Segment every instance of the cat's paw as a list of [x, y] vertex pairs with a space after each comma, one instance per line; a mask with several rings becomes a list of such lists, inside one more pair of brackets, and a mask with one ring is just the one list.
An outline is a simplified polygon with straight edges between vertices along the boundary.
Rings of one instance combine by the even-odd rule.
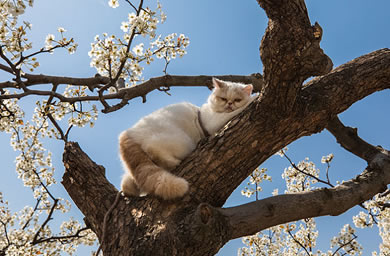
[[130, 175], [126, 173], [123, 177], [122, 180], [121, 185], [121, 189], [126, 196], [140, 196], [140, 190], [136, 184], [133, 179]]
[[154, 194], [164, 199], [165, 200], [169, 200], [179, 198], [184, 196], [188, 191], [189, 187], [189, 183], [183, 178], [175, 176], [168, 172], [163, 172], [160, 176], [155, 186]]

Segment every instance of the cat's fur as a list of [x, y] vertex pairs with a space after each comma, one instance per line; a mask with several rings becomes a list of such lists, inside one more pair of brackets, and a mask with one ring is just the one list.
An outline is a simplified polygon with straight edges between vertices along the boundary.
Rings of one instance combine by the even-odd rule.
[[[198, 142], [206, 136], [201, 126], [210, 134], [214, 134], [233, 117], [242, 111], [254, 98], [251, 94], [253, 86], [213, 79], [214, 90], [209, 97], [207, 102], [200, 108], [189, 103], [181, 103], [167, 106], [144, 117], [131, 128], [121, 133], [119, 137], [120, 156], [126, 170], [121, 183], [121, 189], [128, 196], [138, 196], [144, 194], [153, 194], [167, 200], [181, 197], [188, 191], [189, 183], [184, 179], [174, 175], [169, 172], [196, 148]], [[201, 120], [197, 120], [200, 115]]]

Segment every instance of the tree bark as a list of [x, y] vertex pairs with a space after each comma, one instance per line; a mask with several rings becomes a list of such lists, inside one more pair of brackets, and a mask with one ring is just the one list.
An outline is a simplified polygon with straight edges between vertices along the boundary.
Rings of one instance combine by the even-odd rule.
[[[264, 78], [261, 83], [261, 93], [257, 100], [216, 134], [201, 141], [195, 151], [172, 172], [187, 179], [190, 183], [190, 191], [184, 198], [174, 201], [166, 201], [150, 196], [135, 198], [125, 198], [121, 196], [115, 201], [118, 191], [106, 180], [103, 167], [96, 164], [81, 150], [77, 143], [66, 143], [64, 156], [65, 173], [63, 177], [63, 185], [82, 212], [91, 228], [98, 235], [104, 255], [213, 255], [230, 239], [252, 234], [270, 226], [304, 218], [326, 215], [337, 215], [381, 192], [390, 182], [390, 163], [388, 151], [374, 147], [360, 140], [336, 119], [337, 115], [347, 109], [355, 102], [377, 91], [390, 88], [390, 49], [382, 49], [360, 57], [331, 71], [332, 63], [320, 47], [321, 29], [318, 24], [311, 26], [303, 0], [258, 0], [260, 6], [264, 8], [269, 18], [269, 24], [261, 45], [261, 57], [264, 64]], [[327, 127], [344, 148], [367, 160], [369, 166], [357, 178], [330, 189], [323, 189], [302, 193], [276, 196], [249, 204], [226, 209], [220, 208], [233, 191], [254, 169], [279, 150], [301, 137], [322, 131]], [[150, 86], [165, 86], [151, 79]], [[207, 79], [197, 77], [193, 81], [207, 83]], [[304, 85], [306, 78], [321, 75]]]
[[[264, 105], [261, 97], [239, 116], [233, 120], [217, 134], [201, 141], [197, 149], [173, 172], [188, 179], [191, 184], [190, 193], [181, 200], [168, 202], [149, 196], [141, 198], [120, 198], [119, 202], [110, 214], [103, 239], [104, 216], [114, 201], [117, 191], [104, 177], [104, 168], [96, 164], [74, 143], [68, 143], [65, 148], [64, 159], [66, 170], [63, 179], [63, 184], [76, 204], [86, 217], [87, 222], [99, 237], [105, 255], [146, 255], [154, 253], [160, 255], [213, 255], [230, 239], [251, 234], [271, 226], [303, 218], [327, 215], [337, 215], [383, 191], [386, 184], [390, 184], [389, 154], [370, 145], [368, 152], [355, 153], [370, 162], [368, 168], [358, 177], [332, 189], [323, 189], [299, 194], [285, 195], [269, 198], [250, 204], [228, 209], [219, 209], [231, 193], [252, 171], [256, 167], [276, 152], [298, 138], [318, 132], [327, 127], [334, 133], [339, 141], [349, 141], [341, 137], [351, 135], [351, 128], [343, 128], [332, 118], [360, 99], [376, 91], [389, 88], [390, 70], [390, 50], [384, 49], [358, 58], [338, 68], [324, 76], [313, 80], [306, 85], [300, 94], [301, 105], [296, 107], [293, 113], [287, 117], [282, 113], [276, 113]], [[365, 144], [353, 139], [354, 143], [341, 144], [351, 152], [359, 152], [356, 148]]]

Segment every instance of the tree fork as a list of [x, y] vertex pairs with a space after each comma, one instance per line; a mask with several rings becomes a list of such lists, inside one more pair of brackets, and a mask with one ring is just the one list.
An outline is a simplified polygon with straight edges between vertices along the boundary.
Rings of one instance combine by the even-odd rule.
[[[239, 206], [233, 210], [220, 208], [236, 187], [258, 166], [280, 149], [303, 136], [307, 136], [321, 131], [325, 128], [338, 128], [332, 120], [355, 102], [377, 91], [390, 88], [390, 49], [382, 49], [355, 59], [331, 71], [332, 63], [319, 46], [322, 30], [318, 24], [311, 26], [304, 0], [257, 0], [269, 17], [269, 25], [261, 43], [260, 52], [264, 67], [264, 78], [261, 78], [262, 92], [256, 101], [224, 127], [220, 132], [201, 141], [193, 153], [171, 172], [187, 179], [190, 184], [190, 191], [185, 197], [176, 201], [164, 201], [153, 196], [125, 198], [121, 197], [108, 218], [104, 242], [103, 235], [104, 217], [114, 201], [117, 191], [104, 177], [104, 168], [96, 164], [74, 143], [66, 143], [64, 156], [65, 173], [63, 177], [63, 184], [98, 236], [105, 255], [213, 255], [230, 239], [254, 233], [268, 227], [265, 223], [276, 225], [291, 221], [291, 213], [297, 212], [293, 220], [308, 217], [307, 213], [299, 212], [315, 193], [320, 193], [322, 209], [311, 208], [310, 218], [327, 214], [336, 215], [367, 199], [362, 193], [350, 193], [360, 188], [371, 193], [381, 192], [390, 181], [388, 153], [384, 151], [375, 156], [365, 171], [355, 179], [333, 189], [312, 191], [306, 194], [296, 194], [273, 197], [256, 204], [266, 211], [265, 218], [258, 218], [258, 209]], [[283, 211], [275, 212], [280, 206], [277, 200], [298, 198], [301, 204], [292, 204]], [[248, 219], [256, 219], [256, 223], [249, 228], [240, 219], [240, 214], [248, 209]], [[332, 211], [336, 198], [349, 202], [345, 208]], [[160, 84], [150, 78], [149, 86], [153, 90], [165, 85], [163, 80]], [[315, 75], [322, 75], [303, 85], [304, 80]], [[204, 77], [193, 77], [194, 81], [202, 81]], [[271, 219], [277, 215], [281, 215], [280, 219]], [[380, 180], [381, 175], [387, 178]], [[176, 82], [180, 84], [180, 76]]]
[[191, 202], [184, 204], [180, 201], [166, 201], [152, 196], [135, 198], [126, 198], [122, 195], [107, 216], [107, 223], [104, 223], [104, 217], [113, 203], [118, 191], [106, 180], [103, 167], [92, 161], [81, 149], [77, 143], [68, 142], [65, 147], [63, 159], [66, 170], [63, 179], [62, 183], [76, 204], [86, 217], [89, 225], [102, 243], [102, 249], [105, 255], [214, 255], [230, 238], [228, 221], [224, 215], [206, 203], [196, 204]]

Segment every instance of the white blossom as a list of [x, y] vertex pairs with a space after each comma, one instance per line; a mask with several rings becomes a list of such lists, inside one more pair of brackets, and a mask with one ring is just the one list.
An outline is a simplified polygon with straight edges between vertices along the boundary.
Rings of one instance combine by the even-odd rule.
[[115, 8], [119, 7], [119, 1], [117, 0], [109, 0], [109, 2], [108, 3], [111, 8]]

